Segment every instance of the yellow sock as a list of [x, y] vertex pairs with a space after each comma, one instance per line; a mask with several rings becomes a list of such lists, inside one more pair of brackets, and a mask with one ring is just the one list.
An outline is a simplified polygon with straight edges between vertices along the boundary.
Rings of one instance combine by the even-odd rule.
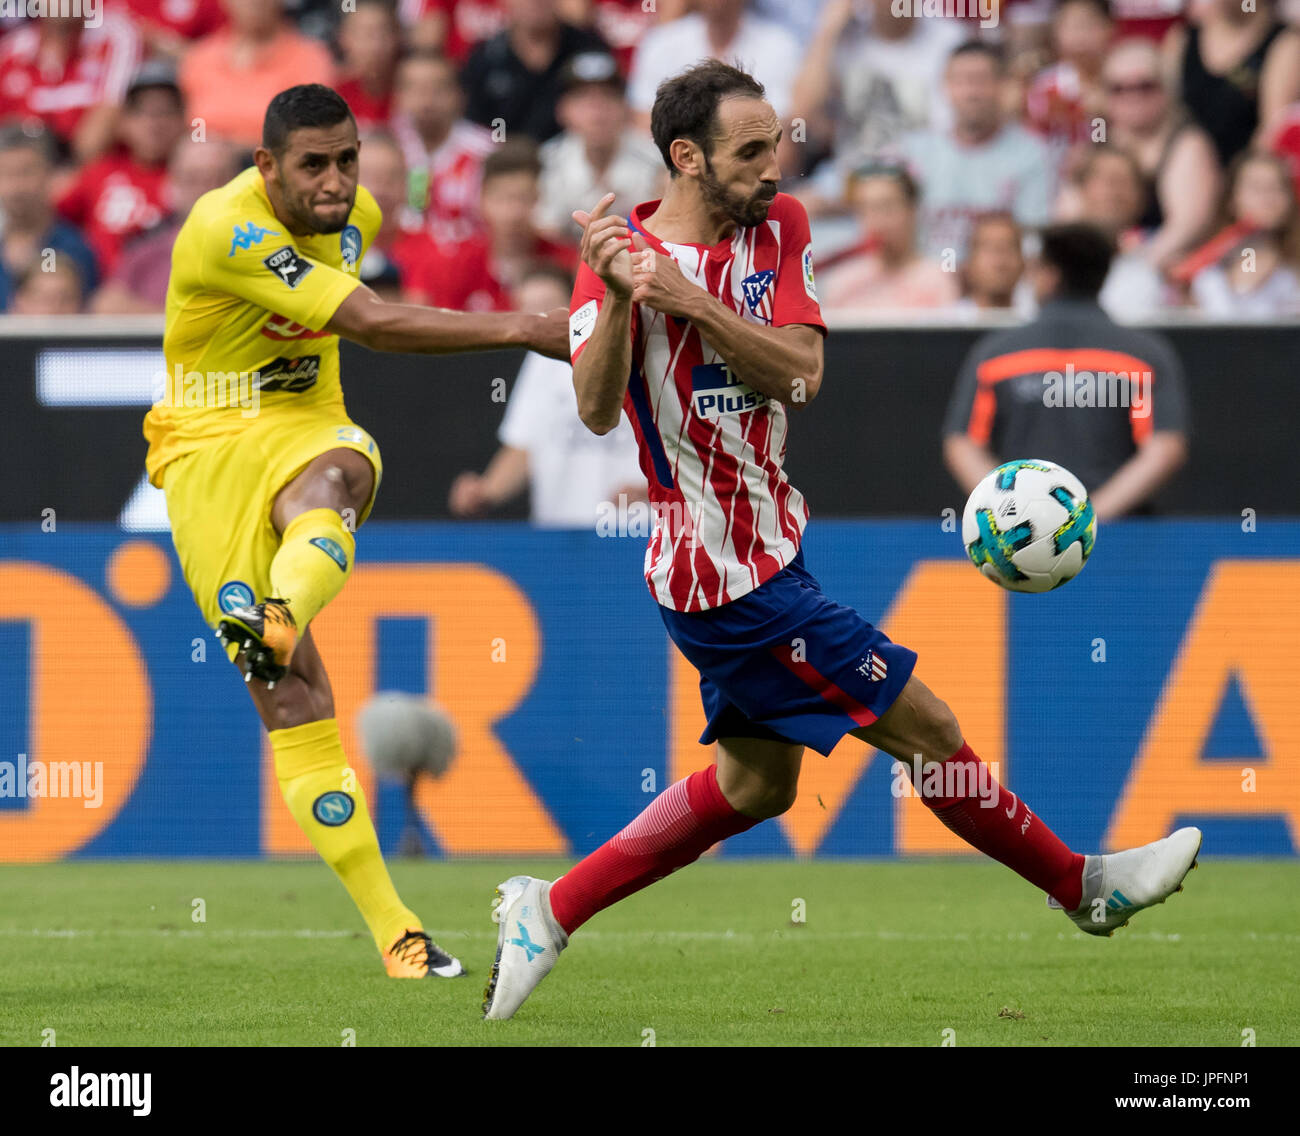
[[324, 606], [338, 594], [351, 571], [355, 552], [355, 539], [344, 523], [340, 514], [332, 509], [318, 508], [296, 516], [284, 530], [280, 547], [269, 566], [273, 597], [286, 601], [301, 632]]
[[419, 918], [400, 901], [386, 869], [361, 787], [347, 763], [336, 720], [331, 718], [270, 732], [278, 781], [288, 809], [326, 863], [335, 871], [363, 915], [381, 954], [408, 929], [421, 928]]

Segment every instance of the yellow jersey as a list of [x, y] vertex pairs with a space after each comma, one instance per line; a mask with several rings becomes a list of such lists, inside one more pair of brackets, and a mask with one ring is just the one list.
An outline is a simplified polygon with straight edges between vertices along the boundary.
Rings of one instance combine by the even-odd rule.
[[160, 398], [145, 417], [144, 434], [149, 444], [146, 465], [151, 482], [159, 487], [166, 464], [214, 439], [240, 432], [254, 417], [276, 415], [295, 420], [303, 411], [346, 419], [339, 370], [338, 337], [322, 330], [344, 300], [360, 283], [357, 267], [380, 227], [381, 211], [369, 191], [358, 185], [354, 206], [342, 232], [293, 237], [272, 211], [261, 172], [254, 166], [199, 199], [182, 226], [174, 246], [166, 301], [163, 345], [167, 372]]

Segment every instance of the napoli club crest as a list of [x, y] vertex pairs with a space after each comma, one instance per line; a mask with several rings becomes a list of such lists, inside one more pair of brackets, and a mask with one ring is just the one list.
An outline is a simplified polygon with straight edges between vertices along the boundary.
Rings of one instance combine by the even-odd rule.
[[340, 247], [344, 270], [354, 271], [361, 254], [362, 238], [360, 230], [354, 225], [349, 224], [340, 233]]

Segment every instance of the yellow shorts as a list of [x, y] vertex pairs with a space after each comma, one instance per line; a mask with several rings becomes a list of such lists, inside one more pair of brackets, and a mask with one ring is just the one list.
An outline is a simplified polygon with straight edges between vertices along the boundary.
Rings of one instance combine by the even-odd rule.
[[269, 568], [281, 542], [271, 520], [272, 507], [280, 490], [321, 454], [341, 447], [365, 454], [375, 469], [375, 486], [357, 525], [369, 515], [383, 474], [379, 449], [369, 434], [340, 414], [308, 417], [281, 415], [258, 419], [236, 434], [214, 440], [168, 464], [163, 471], [163, 484], [174, 542], [184, 576], [205, 619], [214, 629], [227, 610], [236, 605], [263, 602], [270, 590]]

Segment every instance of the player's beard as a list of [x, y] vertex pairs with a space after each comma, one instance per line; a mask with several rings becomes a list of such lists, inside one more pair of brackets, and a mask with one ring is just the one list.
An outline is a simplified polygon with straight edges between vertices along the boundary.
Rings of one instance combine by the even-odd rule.
[[704, 155], [704, 170], [699, 179], [701, 193], [705, 203], [710, 209], [720, 212], [739, 227], [749, 228], [759, 224], [765, 220], [775, 195], [775, 188], [765, 183], [754, 194], [743, 196], [730, 193], [717, 178], [708, 156]]

